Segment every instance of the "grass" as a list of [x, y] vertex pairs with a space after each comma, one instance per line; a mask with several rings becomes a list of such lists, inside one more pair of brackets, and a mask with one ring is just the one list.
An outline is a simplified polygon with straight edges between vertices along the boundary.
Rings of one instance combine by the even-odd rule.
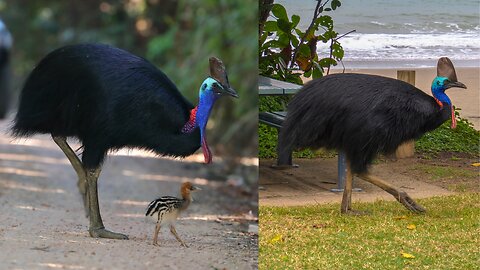
[[424, 164], [416, 164], [412, 167], [416, 170], [422, 171], [424, 173], [429, 175], [430, 179], [434, 180], [453, 179], [457, 178], [460, 179], [473, 179], [478, 177], [478, 172], [474, 171], [466, 170], [462, 168], [453, 167], [447, 166], [443, 166]]
[[[416, 215], [409, 212], [397, 202], [353, 203], [354, 209], [371, 211], [369, 216], [346, 216], [339, 213], [340, 204], [334, 204], [299, 207], [260, 207], [260, 232], [259, 269], [480, 269], [479, 224], [480, 209], [478, 193], [465, 193], [458, 195], [425, 199], [418, 201], [429, 210], [426, 215]], [[404, 258], [409, 255], [415, 258]]]

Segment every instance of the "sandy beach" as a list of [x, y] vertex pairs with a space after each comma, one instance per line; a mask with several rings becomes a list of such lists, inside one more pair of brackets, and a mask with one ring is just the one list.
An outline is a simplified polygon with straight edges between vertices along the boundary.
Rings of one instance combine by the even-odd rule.
[[[472, 123], [478, 131], [480, 128], [480, 67], [456, 67], [457, 79], [467, 86], [466, 90], [457, 88], [453, 88], [446, 91], [456, 108], [461, 108], [460, 114], [462, 118], [465, 118]], [[432, 67], [430, 68], [385, 68], [353, 69], [346, 69], [345, 72], [372, 74], [395, 78], [397, 77], [397, 70], [416, 70], [416, 79], [415, 86], [420, 89], [431, 95], [430, 89], [432, 80], [436, 75], [436, 68]], [[344, 70], [336, 68], [331, 71], [331, 73], [338, 73]]]

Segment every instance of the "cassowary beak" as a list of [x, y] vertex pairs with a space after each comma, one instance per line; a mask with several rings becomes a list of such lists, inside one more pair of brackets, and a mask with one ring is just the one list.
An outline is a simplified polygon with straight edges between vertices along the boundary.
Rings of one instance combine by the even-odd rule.
[[237, 92], [232, 88], [228, 86], [224, 86], [223, 89], [223, 93], [227, 95], [229, 95], [233, 97], [237, 98], [239, 97]]
[[461, 88], [467, 89], [467, 88], [463, 83], [456, 81], [452, 82], [448, 82], [446, 85], [445, 83], [445, 89], [454, 88], [452, 87]]

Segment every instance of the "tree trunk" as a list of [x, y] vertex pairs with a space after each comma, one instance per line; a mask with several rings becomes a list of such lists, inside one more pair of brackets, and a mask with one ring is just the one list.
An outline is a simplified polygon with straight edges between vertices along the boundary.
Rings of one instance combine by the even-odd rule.
[[275, 0], [260, 0], [259, 3], [259, 33], [260, 35], [263, 31], [265, 22], [267, 21], [269, 15], [273, 5], [274, 1]]

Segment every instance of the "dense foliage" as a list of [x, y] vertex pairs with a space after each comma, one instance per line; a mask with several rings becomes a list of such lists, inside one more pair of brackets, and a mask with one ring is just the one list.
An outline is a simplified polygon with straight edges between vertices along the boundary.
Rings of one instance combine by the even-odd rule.
[[[344, 53], [343, 49], [338, 40], [341, 36], [334, 29], [333, 19], [328, 15], [321, 15], [322, 13], [331, 11], [342, 5], [339, 0], [318, 1], [314, 10], [314, 16], [308, 28], [303, 31], [297, 27], [301, 19], [298, 15], [292, 15], [290, 19], [285, 8], [279, 4], [273, 4], [271, 11], [274, 20], [266, 21], [259, 37], [259, 64], [260, 74], [285, 81], [302, 84], [301, 76], [308, 78], [319, 78], [325, 73], [325, 69], [329, 70], [331, 65], [336, 65], [343, 57]], [[317, 46], [318, 42], [329, 43], [329, 51], [324, 57], [320, 57], [317, 53]], [[328, 3], [332, 7], [325, 7]]]
[[455, 112], [457, 119], [457, 129], [451, 129], [450, 126], [451, 122], [447, 121], [434, 131], [424, 134], [420, 139], [415, 142], [415, 147], [418, 152], [435, 154], [441, 152], [455, 152], [471, 154], [478, 157], [480, 154], [480, 131], [474, 129], [472, 124], [465, 119], [459, 117], [458, 111]]

